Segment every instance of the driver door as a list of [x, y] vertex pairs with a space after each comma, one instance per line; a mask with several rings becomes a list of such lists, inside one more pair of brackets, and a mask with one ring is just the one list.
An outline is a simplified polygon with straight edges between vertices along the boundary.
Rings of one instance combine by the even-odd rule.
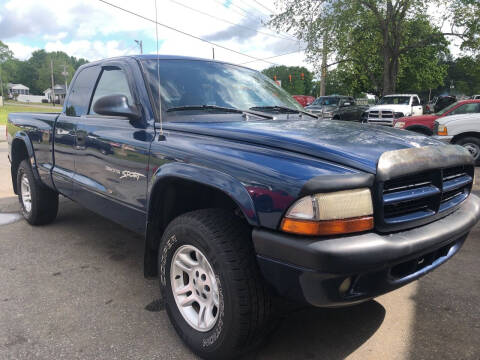
[[85, 206], [112, 219], [136, 231], [141, 231], [145, 223], [148, 161], [151, 141], [153, 140], [154, 128], [145, 121], [130, 121], [127, 117], [117, 116], [108, 116], [96, 114], [93, 109], [96, 101], [104, 96], [115, 95], [123, 95], [127, 97], [129, 104], [137, 104], [134, 80], [129, 78], [129, 72], [120, 64], [110, 64], [103, 66], [97, 82], [87, 114], [80, 119], [77, 125], [77, 153], [76, 172], [74, 178], [74, 191], [76, 200]]
[[423, 113], [423, 109], [420, 101], [418, 97], [417, 96], [413, 96], [415, 97], [412, 97], [412, 115], [422, 115]]

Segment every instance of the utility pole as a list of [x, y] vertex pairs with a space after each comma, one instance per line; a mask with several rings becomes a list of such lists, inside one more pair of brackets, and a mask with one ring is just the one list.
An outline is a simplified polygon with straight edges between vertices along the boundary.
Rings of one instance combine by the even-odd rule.
[[66, 70], [66, 64], [63, 65], [64, 71], [63, 69], [62, 75], [64, 76], [65, 84], [65, 92], [67, 92], [68, 87], [67, 80], [68, 72]]
[[51, 90], [53, 107], [55, 107], [55, 98], [54, 83], [53, 66], [53, 59], [51, 59], [51, 84], [52, 88]]
[[143, 54], [143, 41], [141, 40], [133, 40], [139, 45], [140, 53], [141, 54]]
[[0, 95], [2, 99], [1, 98], [0, 105], [3, 105], [3, 94], [4, 96], [3, 89], [3, 83], [2, 79], [1, 66], [0, 69]]
[[212, 58], [215, 59], [215, 48], [212, 47]]

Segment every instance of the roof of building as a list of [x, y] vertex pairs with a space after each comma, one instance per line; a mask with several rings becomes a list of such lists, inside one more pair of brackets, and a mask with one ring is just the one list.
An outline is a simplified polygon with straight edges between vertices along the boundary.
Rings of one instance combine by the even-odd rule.
[[12, 89], [16, 89], [21, 90], [19, 89], [25, 90], [29, 90], [29, 87], [25, 86], [26, 85], [20, 84], [9, 83], [8, 82], [7, 87]]

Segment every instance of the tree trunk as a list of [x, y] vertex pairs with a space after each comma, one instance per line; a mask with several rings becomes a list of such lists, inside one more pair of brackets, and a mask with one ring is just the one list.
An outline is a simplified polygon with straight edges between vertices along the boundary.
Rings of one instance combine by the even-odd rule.
[[325, 96], [326, 85], [327, 67], [327, 58], [328, 54], [327, 43], [327, 37], [328, 36], [324, 35], [323, 40], [322, 55], [321, 74], [320, 95], [321, 96]]

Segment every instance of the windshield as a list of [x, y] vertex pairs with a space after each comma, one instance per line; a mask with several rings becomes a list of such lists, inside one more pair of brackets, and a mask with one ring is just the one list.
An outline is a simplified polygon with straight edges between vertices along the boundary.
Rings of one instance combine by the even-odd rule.
[[382, 105], [386, 104], [389, 105], [409, 105], [410, 100], [410, 96], [390, 96], [386, 97], [382, 97], [377, 104]]
[[453, 108], [458, 105], [458, 102], [454, 102], [454, 103], [437, 112], [438, 113], [434, 113], [436, 114], [434, 115], [441, 116], [452, 109]]
[[311, 104], [314, 105], [338, 105], [340, 98], [338, 97], [319, 97]]
[[240, 109], [244, 110], [253, 108], [276, 106], [286, 107], [302, 111], [303, 109], [293, 97], [278, 86], [271, 80], [259, 72], [238, 66], [210, 61], [188, 60], [162, 60], [151, 59], [141, 61], [147, 74], [147, 78], [154, 100], [158, 102], [157, 61], [159, 61], [160, 73], [160, 89], [162, 100], [162, 111], [172, 110], [169, 115], [176, 111], [193, 111], [182, 107], [204, 105]]

